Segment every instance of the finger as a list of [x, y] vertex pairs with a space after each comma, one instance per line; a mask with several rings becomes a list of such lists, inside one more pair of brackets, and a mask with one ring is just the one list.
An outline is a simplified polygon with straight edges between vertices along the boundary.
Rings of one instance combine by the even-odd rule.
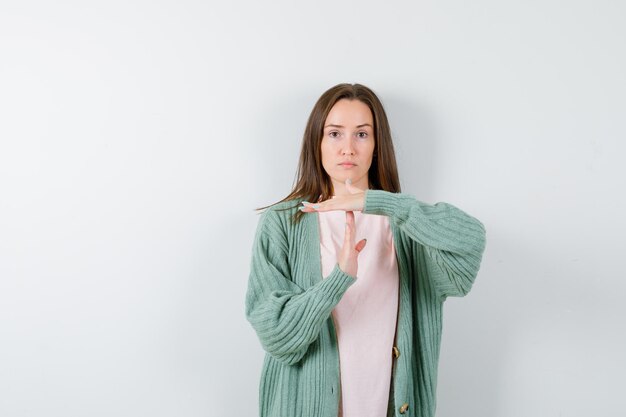
[[304, 206], [300, 206], [299, 209], [300, 211], [308, 213], [310, 212], [314, 212], [317, 211], [313, 208], [312, 207], [303, 205]]
[[346, 228], [345, 226], [344, 243], [343, 248], [345, 249], [351, 247], [352, 235], [352, 231], [349, 219], [348, 220], [348, 216], [346, 213], [346, 224], [345, 222]]
[[355, 247], [355, 250], [358, 252], [363, 251], [361, 250], [365, 247], [367, 240], [368, 239], [361, 239], [363, 240], [359, 241]]
[[346, 211], [346, 225], [352, 230], [354, 227], [354, 213], [351, 211]]
[[355, 216], [353, 211], [347, 210], [346, 213], [346, 224], [347, 224], [352, 228], [355, 224]]
[[304, 201], [301, 202], [302, 206], [301, 208], [300, 206], [300, 210], [307, 212], [318, 211], [324, 211], [323, 208], [324, 205], [321, 203], [312, 203]]
[[346, 211], [346, 223], [348, 231], [349, 237], [348, 243], [350, 248], [354, 247], [355, 243], [355, 237], [356, 233], [355, 220], [354, 212], [350, 211]]
[[335, 209], [334, 207], [334, 203], [336, 203], [331, 199], [322, 202], [314, 203], [303, 201], [301, 204], [305, 207], [311, 211], [316, 211], [320, 212], [327, 211], [331, 211]]

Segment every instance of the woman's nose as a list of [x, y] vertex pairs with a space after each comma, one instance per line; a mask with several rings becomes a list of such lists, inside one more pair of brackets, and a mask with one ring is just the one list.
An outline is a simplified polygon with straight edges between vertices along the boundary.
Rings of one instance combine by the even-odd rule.
[[346, 154], [353, 155], [354, 153], [354, 149], [353, 149], [351, 141], [347, 141], [347, 143], [342, 150], [342, 154], [344, 155]]

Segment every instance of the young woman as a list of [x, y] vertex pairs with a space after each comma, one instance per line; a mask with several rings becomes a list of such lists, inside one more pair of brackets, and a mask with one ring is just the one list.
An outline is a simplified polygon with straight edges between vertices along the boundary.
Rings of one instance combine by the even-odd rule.
[[401, 191], [389, 125], [381, 102], [369, 88], [359, 84], [339, 84], [325, 92], [314, 106], [305, 129], [295, 187], [287, 197], [266, 209], [260, 217], [253, 247], [246, 301], [246, 317], [255, 330], [266, 353], [260, 384], [260, 416], [265, 417], [379, 417], [401, 415], [432, 417], [435, 412], [437, 372], [442, 326], [442, 307], [446, 297], [467, 295], [478, 272], [485, 246], [485, 228], [480, 221], [448, 203], [427, 204]]

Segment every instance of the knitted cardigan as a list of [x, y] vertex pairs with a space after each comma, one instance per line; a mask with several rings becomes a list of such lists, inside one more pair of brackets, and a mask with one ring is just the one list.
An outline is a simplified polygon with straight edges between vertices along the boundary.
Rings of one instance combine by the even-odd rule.
[[[328, 277], [322, 277], [318, 213], [306, 213], [296, 225], [291, 220], [301, 200], [293, 200], [277, 204], [264, 211], [260, 217], [253, 245], [245, 307], [246, 317], [256, 332], [266, 353], [262, 369], [259, 391], [260, 417], [337, 417], [340, 392], [340, 372], [337, 342], [331, 311], [356, 278], [346, 274], [336, 265]], [[480, 221], [448, 203], [426, 204], [407, 194], [366, 189], [363, 213], [388, 216], [396, 250], [399, 276], [399, 300], [396, 340], [399, 356], [393, 361], [391, 405], [395, 415], [431, 417], [435, 414], [437, 375], [442, 326], [442, 305], [448, 296], [464, 296], [471, 288], [479, 269], [485, 247], [485, 228]]]

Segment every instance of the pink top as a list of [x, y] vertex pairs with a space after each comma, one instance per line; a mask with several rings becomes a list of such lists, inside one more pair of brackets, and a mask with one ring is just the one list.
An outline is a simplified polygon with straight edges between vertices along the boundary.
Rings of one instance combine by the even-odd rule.
[[[395, 335], [398, 306], [398, 288], [399, 278], [394, 244], [388, 218], [382, 215], [364, 214], [355, 210], [356, 237], [355, 243], [366, 237], [368, 243], [359, 255], [357, 280], [346, 292], [332, 313], [337, 332], [340, 360], [341, 396], [339, 410], [339, 417], [377, 417], [386, 416], [390, 389], [393, 344]], [[329, 275], [337, 262], [337, 256], [343, 244], [346, 216], [345, 211], [318, 212], [319, 218], [322, 271], [324, 278]]]

